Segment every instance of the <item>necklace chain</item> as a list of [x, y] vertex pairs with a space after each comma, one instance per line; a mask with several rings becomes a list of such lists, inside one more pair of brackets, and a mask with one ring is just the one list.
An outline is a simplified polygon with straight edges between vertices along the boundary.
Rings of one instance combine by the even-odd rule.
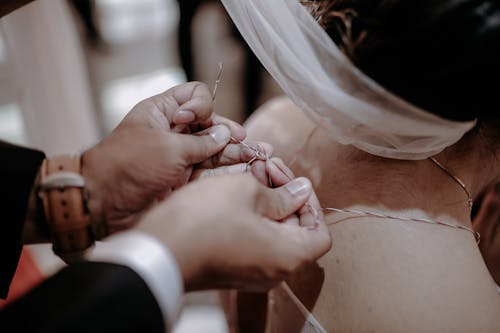
[[473, 205], [473, 201], [471, 193], [463, 181], [459, 178], [447, 168], [439, 162], [433, 157], [428, 158], [436, 165], [441, 169], [448, 175], [463, 189], [467, 196], [467, 202], [469, 209], [472, 209]]
[[[342, 209], [329, 207], [327, 208], [323, 208], [324, 211], [338, 212], [351, 213], [360, 215], [404, 221], [411, 222], [419, 222], [424, 223], [441, 225], [458, 229], [465, 230], [473, 234], [477, 244], [479, 244], [481, 237], [479, 232], [475, 231], [471, 228], [466, 226], [455, 224], [450, 223], [438, 220], [433, 220], [422, 218], [408, 218], [366, 211], [357, 210], [353, 209]], [[463, 181], [454, 174], [447, 168], [444, 166], [433, 157], [428, 158], [436, 165], [456, 182], [463, 189], [467, 196], [467, 203], [469, 210], [472, 208], [473, 202], [471, 193]]]
[[[401, 221], [425, 223], [445, 226], [468, 231], [468, 232], [472, 233], [478, 245], [480, 241], [480, 233], [466, 226], [459, 225], [437, 220], [433, 220], [420, 218], [408, 218], [366, 211], [350, 209], [342, 209], [330, 207], [325, 208], [320, 208], [324, 211], [339, 212], [350, 213], [367, 216], [397, 220]], [[463, 189], [467, 196], [467, 203], [470, 210], [473, 204], [472, 196], [464, 182], [439, 162], [433, 157], [428, 158], [456, 182]], [[266, 170], [269, 163], [275, 163], [261, 150], [250, 146], [244, 142], [233, 137], [230, 138], [234, 141], [237, 142], [253, 152], [254, 156], [247, 164], [247, 168], [256, 160], [262, 160], [266, 162]], [[212, 94], [212, 101], [215, 101], [218, 86], [221, 80], [223, 71], [223, 65], [221, 61], [219, 64], [219, 69]], [[317, 217], [318, 213], [308, 202], [307, 205], [315, 218]], [[275, 164], [288, 178], [292, 179], [279, 165]], [[272, 182], [268, 171], [269, 183], [272, 187]]]
[[[472, 233], [478, 245], [480, 242], [480, 233], [466, 226], [453, 224], [446, 222], [437, 220], [433, 220], [420, 218], [408, 218], [383, 214], [372, 212], [350, 209], [341, 209], [329, 207], [327, 208], [323, 208], [324, 211], [340, 212], [347, 213], [351, 213], [360, 215], [376, 217], [409, 222], [418, 222], [432, 224], [441, 225], [454, 228], [459, 229], [465, 230]], [[338, 222], [336, 222], [330, 224], [334, 224]]]

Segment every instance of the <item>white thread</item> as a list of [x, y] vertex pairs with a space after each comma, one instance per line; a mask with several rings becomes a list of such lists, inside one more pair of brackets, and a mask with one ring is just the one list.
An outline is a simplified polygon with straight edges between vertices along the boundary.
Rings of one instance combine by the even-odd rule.
[[[277, 164], [272, 161], [267, 153], [263, 147], [259, 143], [258, 147], [262, 149], [262, 151], [256, 148], [252, 147], [246, 143], [231, 136], [231, 140], [232, 140], [242, 145], [254, 153], [254, 157], [248, 161], [246, 167], [246, 172], [250, 168], [251, 164], [257, 160], [261, 160], [265, 162], [266, 166], [266, 173], [268, 177], [268, 185], [273, 188], [273, 183], [271, 178], [270, 169], [270, 163], [272, 163], [287, 177], [290, 182], [294, 179], [290, 175]], [[212, 101], [215, 101], [218, 85], [220, 84], [223, 72], [223, 63], [219, 61], [219, 70], [215, 81], [214, 88], [212, 94]], [[315, 225], [308, 227], [313, 230], [319, 226], [318, 221], [318, 212], [308, 201], [305, 205], [311, 213], [314, 219]], [[212, 123], [216, 124], [215, 119]]]
[[[399, 217], [383, 214], [373, 212], [363, 211], [351, 209], [344, 209], [332, 208], [322, 208], [323, 210], [337, 212], [351, 213], [361, 215], [397, 220], [411, 222], [419, 222], [431, 224], [441, 225], [451, 227], [458, 229], [462, 229], [471, 232], [476, 240], [477, 244], [481, 243], [480, 242], [480, 232], [475, 231], [468, 227], [460, 225], [455, 225], [447, 222], [436, 220], [423, 219], [415, 218], [409, 218]], [[330, 223], [330, 225], [338, 223], [339, 221]]]

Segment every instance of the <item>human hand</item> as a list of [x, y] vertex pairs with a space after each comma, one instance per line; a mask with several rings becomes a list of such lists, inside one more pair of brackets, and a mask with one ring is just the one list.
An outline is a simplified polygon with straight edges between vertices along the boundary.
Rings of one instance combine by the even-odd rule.
[[[209, 159], [197, 165], [193, 171], [190, 181], [192, 181], [203, 178], [233, 174], [239, 174], [251, 171], [258, 180], [268, 179], [266, 168], [258, 167], [254, 167], [257, 165], [261, 166], [262, 156], [271, 159], [273, 151], [273, 147], [267, 143], [263, 142], [246, 142], [237, 144], [229, 144], [220, 152], [214, 155]], [[282, 177], [280, 173], [273, 172], [273, 177]]]
[[495, 185], [488, 188], [484, 193], [477, 213], [472, 222], [473, 229], [481, 234], [481, 238], [479, 245], [480, 251], [491, 274], [496, 283], [500, 285], [500, 182]]
[[[204, 178], [189, 184], [177, 191], [166, 201], [158, 205], [145, 215], [137, 227], [160, 240], [172, 251], [178, 262], [188, 290], [220, 288], [235, 288], [244, 290], [261, 291], [268, 290], [287, 277], [298, 268], [317, 259], [331, 248], [331, 238], [320, 210], [318, 201], [312, 190], [311, 183], [305, 178], [296, 179], [283, 186], [273, 189], [260, 184], [251, 174], [242, 174]], [[319, 213], [313, 215], [310, 207]]]
[[[97, 228], [98, 238], [112, 232], [127, 228], [133, 225], [146, 208], [170, 195], [172, 191], [185, 184], [190, 177], [194, 165], [208, 160], [213, 168], [219, 166], [216, 162], [249, 157], [242, 153], [238, 154], [240, 146], [236, 144], [230, 144], [230, 148], [224, 149], [230, 141], [231, 136], [238, 140], [243, 140], [246, 134], [241, 126], [224, 118], [212, 114], [213, 108], [211, 93], [206, 85], [195, 81], [177, 86], [163, 93], [147, 99], [137, 104], [110, 135], [96, 146], [86, 151], [82, 156], [82, 173], [86, 180], [86, 192], [92, 221], [106, 221], [106, 225]], [[182, 128], [182, 133], [176, 133], [178, 128]], [[226, 152], [231, 153], [231, 157], [226, 157]], [[224, 125], [212, 126], [216, 123]], [[212, 158], [215, 154], [219, 158]]]

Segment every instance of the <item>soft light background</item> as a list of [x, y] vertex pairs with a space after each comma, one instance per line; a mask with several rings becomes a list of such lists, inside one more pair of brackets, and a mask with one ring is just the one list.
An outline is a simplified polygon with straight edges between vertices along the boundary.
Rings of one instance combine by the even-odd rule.
[[[139, 101], [188, 80], [178, 47], [180, 15], [179, 1], [171, 0], [37, 0], [0, 20], [0, 139], [44, 150], [48, 155], [81, 151], [96, 143], [113, 129], [130, 109]], [[281, 92], [264, 71], [250, 70], [252, 76], [248, 76], [248, 51], [238, 36], [218, 1], [181, 0], [188, 8], [191, 4], [197, 8], [188, 29], [193, 55], [192, 79], [213, 85], [220, 61], [224, 62], [224, 77], [217, 94], [216, 112], [242, 123], [249, 114], [245, 92], [248, 87], [253, 88], [254, 108]], [[175, 333], [194, 332], [228, 332], [216, 292], [190, 293], [186, 298], [186, 305]], [[53, 255], [49, 245], [35, 245], [26, 248], [43, 276], [50, 276], [64, 263]], [[92, 4], [92, 16], [100, 38], [89, 33], [75, 5]]]

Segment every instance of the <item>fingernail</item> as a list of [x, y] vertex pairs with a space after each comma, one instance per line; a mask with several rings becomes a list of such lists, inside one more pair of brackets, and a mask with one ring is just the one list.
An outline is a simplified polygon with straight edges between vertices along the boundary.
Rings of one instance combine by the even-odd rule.
[[209, 129], [208, 133], [215, 141], [218, 145], [225, 143], [227, 143], [230, 139], [231, 134], [229, 130], [226, 126], [222, 125], [218, 125], [213, 127]]
[[174, 118], [176, 119], [174, 119], [176, 123], [187, 123], [191, 122], [195, 120], [196, 116], [193, 111], [187, 110], [178, 110], [175, 115]]
[[294, 180], [285, 185], [285, 188], [289, 191], [292, 196], [297, 197], [302, 196], [308, 193], [309, 193], [311, 186], [310, 182], [305, 178], [301, 177]]

